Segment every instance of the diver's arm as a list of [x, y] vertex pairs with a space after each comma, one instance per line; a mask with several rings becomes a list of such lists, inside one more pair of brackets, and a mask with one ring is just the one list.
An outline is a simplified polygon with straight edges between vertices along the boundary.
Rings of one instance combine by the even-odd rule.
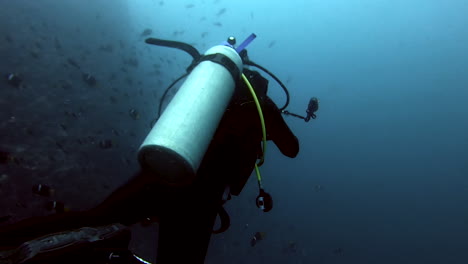
[[297, 138], [290, 129], [284, 120], [279, 109], [273, 101], [269, 97], [265, 97], [263, 106], [263, 110], [265, 114], [266, 129], [268, 135], [268, 139], [272, 140], [277, 146], [283, 155], [292, 158], [296, 157], [299, 151], [299, 143]]
[[[152, 193], [161, 194], [157, 191], [147, 190], [147, 186], [151, 186], [151, 175], [143, 171], [139, 171], [125, 184], [112, 193], [104, 202], [94, 208], [84, 211], [74, 211], [51, 215], [34, 217], [22, 220], [13, 224], [0, 227], [0, 250], [19, 246], [23, 242], [45, 235], [52, 233], [89, 226], [95, 226], [106, 225], [114, 223], [121, 223], [125, 225], [130, 225], [151, 216], [155, 216], [155, 210], [159, 209], [158, 203], [151, 199], [156, 199]], [[150, 200], [152, 206], [147, 206]]]

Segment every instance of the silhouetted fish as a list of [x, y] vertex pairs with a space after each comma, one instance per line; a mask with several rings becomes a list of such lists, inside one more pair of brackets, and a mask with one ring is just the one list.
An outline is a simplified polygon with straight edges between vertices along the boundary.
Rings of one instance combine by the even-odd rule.
[[273, 41], [270, 42], [268, 46], [268, 48], [272, 48], [275, 44], [277, 42], [273, 40]]
[[67, 61], [69, 64], [77, 68], [78, 69], [80, 69], [80, 67], [76, 61], [71, 58], [68, 58]]
[[152, 34], [152, 30], [148, 28], [144, 30], [141, 34], [142, 37], [148, 36]]
[[252, 238], [250, 242], [250, 244], [252, 247], [256, 245], [257, 242], [264, 239], [266, 235], [266, 233], [264, 232], [256, 232]]
[[223, 9], [220, 9], [216, 15], [219, 16], [220, 16], [226, 12], [228, 10], [225, 8], [221, 8]]

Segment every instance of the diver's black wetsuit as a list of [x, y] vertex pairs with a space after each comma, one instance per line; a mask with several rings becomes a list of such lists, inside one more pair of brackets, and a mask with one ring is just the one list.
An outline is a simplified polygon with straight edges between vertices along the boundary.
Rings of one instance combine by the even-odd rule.
[[[155, 216], [159, 219], [159, 234], [157, 264], [180, 263], [203, 263], [205, 258], [215, 220], [222, 201], [222, 196], [226, 186], [230, 186], [231, 194], [238, 195], [252, 172], [261, 151], [260, 143], [262, 135], [258, 112], [250, 94], [244, 83], [240, 82], [228, 108], [225, 113], [199, 168], [196, 181], [189, 186], [173, 189], [159, 185], [149, 173], [142, 171], [138, 173], [126, 184], [118, 189], [96, 208], [82, 212], [71, 212], [49, 216], [29, 219], [0, 229], [0, 247], [14, 247], [27, 240], [46, 234], [84, 226], [99, 226], [117, 222], [127, 225], [136, 223], [148, 217]], [[268, 140], [272, 140], [284, 155], [295, 158], [299, 150], [299, 142], [284, 121], [278, 108], [270, 98], [266, 96], [268, 81], [257, 72], [244, 69], [244, 73], [251, 82], [260, 101], [264, 115]]]

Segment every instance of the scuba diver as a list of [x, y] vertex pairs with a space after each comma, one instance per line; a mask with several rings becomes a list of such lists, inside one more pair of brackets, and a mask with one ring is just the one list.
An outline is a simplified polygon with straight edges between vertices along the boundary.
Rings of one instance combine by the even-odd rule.
[[[221, 233], [228, 229], [230, 224], [229, 216], [223, 206], [233, 195], [239, 195], [251, 174], [255, 170], [259, 187], [259, 193], [255, 202], [262, 211], [267, 212], [273, 208], [272, 196], [264, 190], [259, 168], [263, 164], [267, 140], [272, 140], [284, 156], [295, 158], [299, 151], [299, 141], [284, 121], [282, 114], [292, 114], [284, 110], [290, 101], [288, 93], [286, 105], [279, 109], [268, 96], [268, 80], [261, 76], [259, 72], [248, 69], [243, 65], [259, 67], [248, 58], [245, 48], [255, 37], [253, 33], [245, 42], [235, 48], [235, 38], [231, 37], [224, 43], [208, 50], [204, 55], [200, 55], [196, 49], [186, 43], [149, 38], [146, 43], [161, 46], [178, 48], [192, 54], [193, 60], [186, 73], [169, 86], [161, 100], [161, 105], [169, 89], [182, 79], [186, 80], [164, 111], [160, 116], [140, 148], [138, 155], [141, 169], [127, 182], [96, 207], [85, 211], [69, 212], [28, 219], [0, 228], [0, 263], [35, 263], [44, 259], [48, 263], [80, 263], [92, 261], [96, 263], [148, 263], [128, 250], [130, 238], [129, 226], [143, 221], [159, 223], [157, 258], [156, 264], [183, 263], [204, 263], [212, 233]], [[314, 112], [318, 110], [318, 100], [311, 101], [306, 117], [296, 116], [307, 121], [315, 116]], [[215, 229], [216, 216], [220, 217], [220, 227]]]

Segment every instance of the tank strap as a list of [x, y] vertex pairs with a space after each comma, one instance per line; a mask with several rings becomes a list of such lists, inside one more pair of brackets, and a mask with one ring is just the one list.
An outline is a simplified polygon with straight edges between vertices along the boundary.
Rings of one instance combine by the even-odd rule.
[[240, 72], [235, 63], [228, 57], [223, 54], [219, 53], [215, 53], [215, 54], [204, 55], [200, 57], [200, 59], [196, 61], [197, 62], [191, 64], [187, 71], [191, 71], [194, 68], [200, 63], [204, 61], [211, 61], [215, 63], [217, 63], [225, 67], [230, 73], [235, 83], [240, 79]]

